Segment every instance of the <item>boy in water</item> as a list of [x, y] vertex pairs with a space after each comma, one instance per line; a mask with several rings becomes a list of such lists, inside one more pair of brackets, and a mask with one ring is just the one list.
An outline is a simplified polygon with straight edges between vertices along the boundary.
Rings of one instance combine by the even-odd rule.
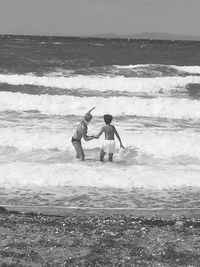
[[123, 145], [120, 137], [116, 129], [113, 125], [109, 124], [112, 122], [113, 116], [108, 114], [107, 114], [103, 116], [105, 121], [106, 125], [102, 127], [100, 131], [100, 132], [94, 137], [98, 139], [102, 134], [103, 133], [105, 133], [105, 140], [104, 140], [102, 149], [100, 153], [100, 161], [103, 161], [104, 159], [105, 154], [108, 153], [109, 155], [109, 161], [112, 162], [113, 160], [113, 154], [115, 151], [115, 141], [114, 136], [116, 135], [118, 139], [120, 144], [120, 148], [121, 148], [125, 149]]
[[95, 138], [94, 136], [87, 136], [87, 132], [88, 128], [87, 126], [92, 119], [92, 115], [91, 112], [96, 108], [94, 107], [91, 109], [85, 114], [84, 118], [85, 119], [81, 121], [71, 140], [72, 143], [75, 149], [77, 154], [76, 157], [83, 161], [85, 160], [85, 155], [82, 146], [81, 141], [82, 137], [83, 137], [85, 141], [89, 141]]

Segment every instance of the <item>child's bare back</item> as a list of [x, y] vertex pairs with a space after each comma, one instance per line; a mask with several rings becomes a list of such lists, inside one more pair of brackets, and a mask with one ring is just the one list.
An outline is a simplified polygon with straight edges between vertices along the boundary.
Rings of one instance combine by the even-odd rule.
[[104, 126], [103, 127], [103, 131], [105, 134], [105, 140], [114, 140], [115, 129], [114, 126], [110, 125], [106, 125]]

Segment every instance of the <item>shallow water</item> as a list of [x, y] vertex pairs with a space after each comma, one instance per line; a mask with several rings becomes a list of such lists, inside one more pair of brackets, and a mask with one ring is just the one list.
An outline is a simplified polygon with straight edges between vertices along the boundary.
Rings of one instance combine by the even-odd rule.
[[5, 189], [6, 188], [0, 188], [0, 201], [1, 205], [24, 206], [47, 206], [73, 208], [71, 207], [78, 208], [76, 207], [85, 208], [112, 208], [116, 209], [120, 208], [131, 209], [189, 209], [199, 208], [200, 203], [199, 198], [200, 189], [189, 188], [169, 189], [171, 190], [135, 189], [130, 190], [107, 188], [99, 188], [79, 186], [72, 187], [66, 186], [50, 187], [52, 186], [44, 187], [33, 186], [31, 189], [18, 187]]

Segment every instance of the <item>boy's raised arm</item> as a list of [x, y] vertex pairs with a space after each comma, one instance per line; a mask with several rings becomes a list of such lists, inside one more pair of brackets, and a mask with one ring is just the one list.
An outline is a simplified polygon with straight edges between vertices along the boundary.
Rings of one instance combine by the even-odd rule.
[[125, 149], [123, 145], [120, 137], [115, 127], [113, 125], [113, 127], [115, 131], [115, 133], [118, 139], [120, 144], [120, 148], [121, 148]]
[[96, 108], [94, 107], [90, 109], [85, 115], [89, 114]]

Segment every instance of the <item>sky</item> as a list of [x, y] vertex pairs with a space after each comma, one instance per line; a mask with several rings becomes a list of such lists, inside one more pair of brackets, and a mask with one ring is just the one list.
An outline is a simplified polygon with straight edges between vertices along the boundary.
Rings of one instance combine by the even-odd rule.
[[147, 32], [159, 32], [185, 35], [186, 34], [200, 36], [200, 0], [0, 0], [0, 34], [20, 34], [47, 35], [70, 36], [77, 36], [98, 34], [109, 33], [113, 33], [121, 35], [142, 33]]

